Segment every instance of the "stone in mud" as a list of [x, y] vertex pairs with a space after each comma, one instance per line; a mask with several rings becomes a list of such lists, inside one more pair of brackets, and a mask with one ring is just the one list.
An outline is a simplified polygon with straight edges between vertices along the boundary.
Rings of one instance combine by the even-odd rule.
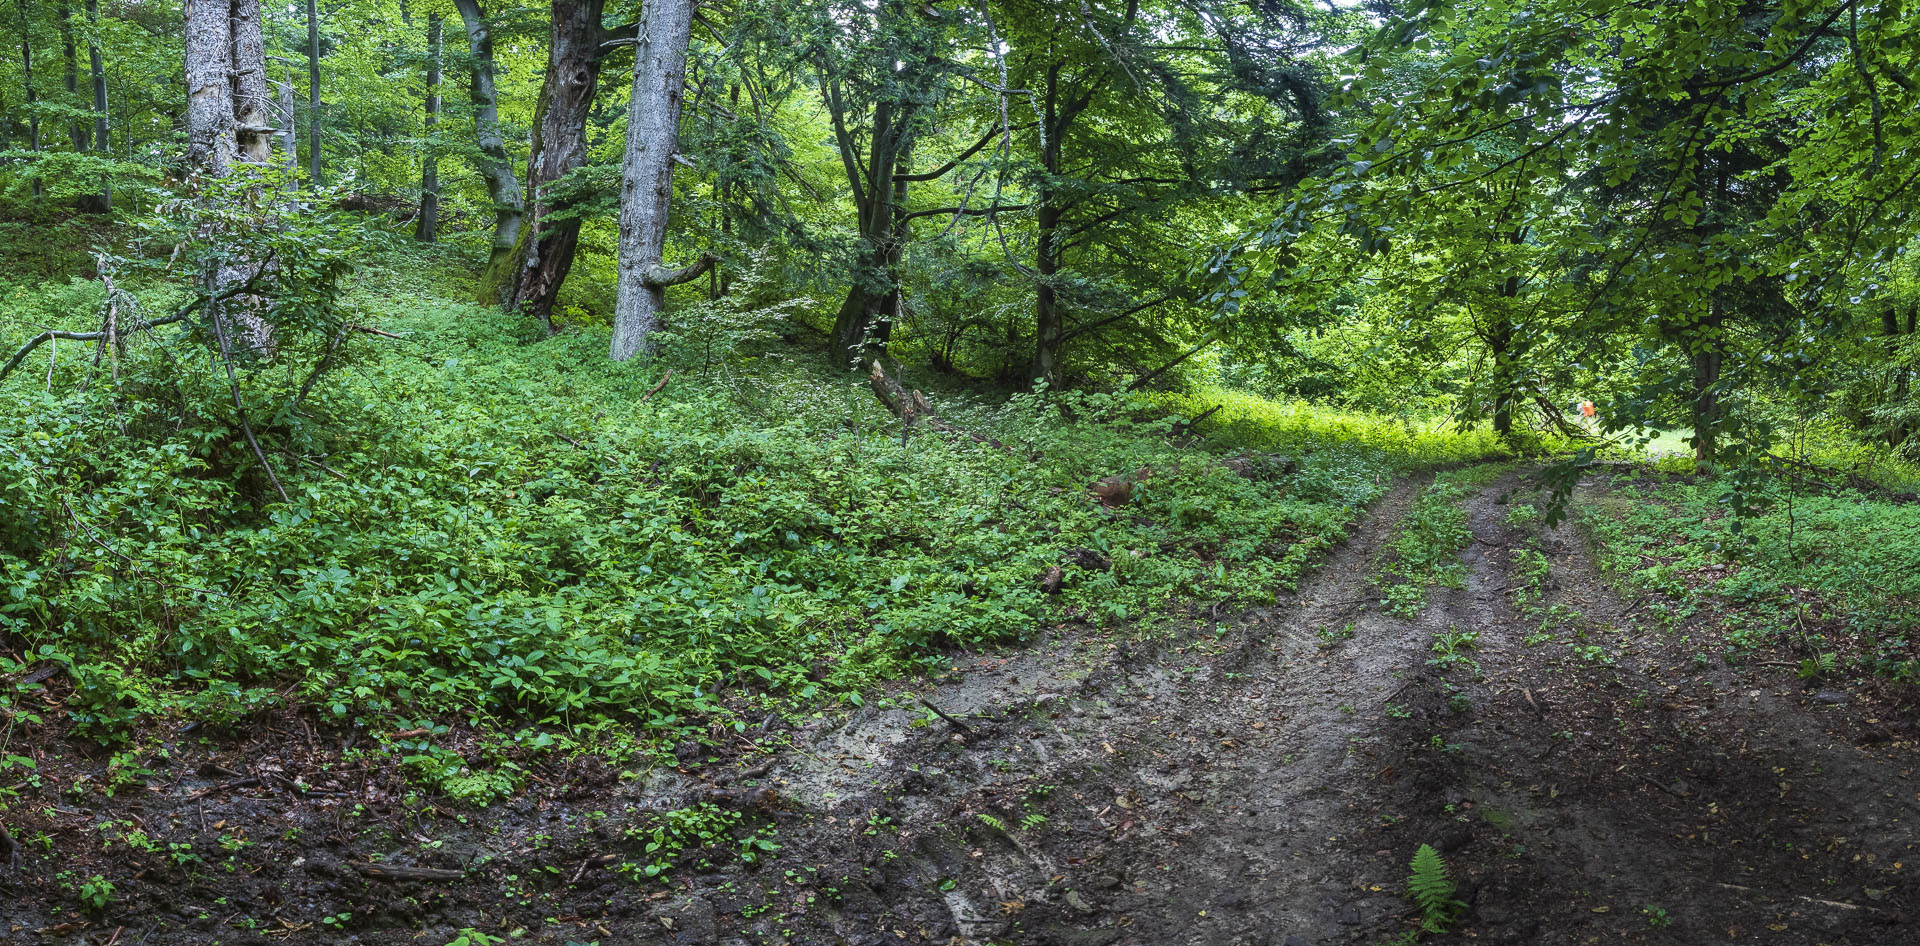
[[689, 897], [664, 905], [653, 913], [654, 918], [663, 928], [667, 937], [666, 942], [678, 946], [713, 946], [718, 940], [715, 909], [706, 899], [698, 897]]
[[1816, 702], [1826, 704], [1844, 704], [1850, 702], [1852, 695], [1843, 691], [1827, 690], [1813, 694], [1812, 699]]

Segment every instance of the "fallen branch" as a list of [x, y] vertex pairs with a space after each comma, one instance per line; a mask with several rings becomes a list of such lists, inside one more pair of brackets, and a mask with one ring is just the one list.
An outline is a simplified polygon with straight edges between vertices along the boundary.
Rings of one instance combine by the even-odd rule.
[[876, 359], [871, 366], [870, 385], [876, 396], [889, 411], [903, 420], [902, 437], [904, 441], [908, 429], [917, 423], [939, 432], [968, 437], [976, 442], [985, 443], [999, 449], [1010, 449], [994, 438], [962, 429], [940, 418], [922, 392], [905, 388], [896, 380], [886, 374], [880, 362]]
[[971, 738], [974, 734], [973, 730], [960, 720], [950, 715], [922, 697], [918, 702], [958, 730], [966, 737]]
[[1207, 410], [1189, 420], [1180, 421], [1175, 423], [1171, 431], [1171, 436], [1178, 437], [1187, 435], [1200, 423], [1224, 407], [1224, 402]]
[[640, 400], [642, 404], [647, 401], [665, 387], [668, 382], [674, 375], [674, 370], [670, 368], [655, 385], [652, 386], [643, 396]]
[[[77, 332], [48, 330], [30, 339], [0, 368], [0, 379], [4, 379], [12, 371], [38, 346], [54, 340], [98, 341], [107, 338], [109, 333], [105, 331]], [[189, 311], [138, 324], [135, 329], [147, 329], [183, 321], [190, 315]]]
[[396, 340], [406, 340], [404, 336], [367, 326], [352, 324], [342, 326], [345, 330], [358, 332]]
[[348, 866], [369, 878], [393, 881], [457, 881], [465, 878], [466, 874], [462, 871], [431, 868], [354, 862], [350, 862]]

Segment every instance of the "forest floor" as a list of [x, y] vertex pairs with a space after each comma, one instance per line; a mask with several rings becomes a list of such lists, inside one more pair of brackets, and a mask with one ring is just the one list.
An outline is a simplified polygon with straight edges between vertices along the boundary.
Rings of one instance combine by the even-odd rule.
[[[1409, 856], [1423, 843], [1441, 851], [1466, 906], [1447, 932], [1420, 934], [1419, 942], [1880, 944], [1920, 942], [1912, 917], [1920, 905], [1920, 801], [1913, 780], [1916, 713], [1875, 686], [1802, 685], [1786, 660], [1723, 661], [1710, 640], [1641, 624], [1646, 602], [1615, 595], [1572, 526], [1543, 529], [1509, 513], [1519, 481], [1509, 474], [1468, 497], [1464, 588], [1434, 588], [1413, 618], [1382, 614], [1373, 581], [1422, 482], [1401, 482], [1292, 595], [1197, 634], [1123, 640], [1064, 631], [1024, 649], [958, 658], [942, 680], [899, 684], [852, 713], [794, 730], [771, 723], [724, 737], [718, 750], [688, 746], [682, 767], [621, 772], [590, 758], [542, 765], [521, 797], [484, 809], [442, 808], [409, 796], [400, 772], [365, 765], [342, 738], [290, 716], [209, 749], [181, 740], [154, 770], [103, 793], [116, 778], [105, 755], [48, 753], [38, 777], [70, 788], [13, 830], [23, 848], [12, 871], [0, 860], [0, 941], [135, 944], [301, 942], [488, 944], [496, 937], [557, 944], [881, 943], [1273, 946], [1413, 942], [1418, 914], [1405, 896]], [[745, 861], [753, 837], [780, 845]], [[672, 864], [659, 878], [642, 877], [646, 863]]]

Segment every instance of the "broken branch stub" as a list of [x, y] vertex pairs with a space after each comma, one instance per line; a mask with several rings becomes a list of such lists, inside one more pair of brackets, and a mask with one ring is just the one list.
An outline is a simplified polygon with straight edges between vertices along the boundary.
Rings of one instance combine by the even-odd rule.
[[903, 420], [903, 428], [909, 428], [918, 423], [937, 431], [967, 437], [977, 442], [985, 443], [1000, 449], [1009, 449], [995, 438], [962, 429], [938, 417], [929, 401], [921, 391], [905, 389], [896, 379], [887, 375], [879, 360], [874, 360], [870, 372], [870, 385], [876, 396], [891, 413]]

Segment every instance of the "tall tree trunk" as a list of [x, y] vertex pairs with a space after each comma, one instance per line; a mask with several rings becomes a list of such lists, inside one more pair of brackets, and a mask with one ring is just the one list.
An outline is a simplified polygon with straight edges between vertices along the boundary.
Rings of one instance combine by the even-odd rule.
[[[265, 120], [265, 65], [258, 0], [185, 0], [187, 45], [184, 65], [188, 91], [188, 157], [202, 172], [215, 177], [229, 173], [236, 160], [261, 164], [271, 159], [269, 128]], [[238, 349], [269, 356], [275, 348], [272, 327], [265, 319], [265, 300], [240, 295], [213, 307], [214, 332], [221, 341], [223, 357]], [[224, 263], [210, 277], [216, 290], [247, 280], [261, 263], [241, 257]]]
[[[41, 149], [40, 123], [33, 107], [38, 99], [34, 82], [30, 22], [30, 11], [28, 0], [18, 0], [17, 4], [19, 19], [23, 91], [28, 113], [28, 142], [30, 150], [37, 152]], [[31, 182], [32, 197], [39, 198], [43, 191], [41, 179], [36, 175]]]
[[300, 166], [298, 150], [294, 84], [291, 68], [287, 67], [284, 81], [273, 83], [275, 87], [275, 115], [281, 123], [280, 136], [283, 159], [287, 171], [289, 189], [297, 189]]
[[421, 194], [415, 238], [424, 242], [433, 242], [437, 239], [439, 199], [438, 156], [435, 139], [441, 106], [440, 86], [442, 74], [443, 42], [443, 25], [440, 13], [430, 13], [428, 18], [429, 52], [424, 130], [425, 148], [423, 159]]
[[524, 215], [524, 201], [519, 180], [508, 157], [499, 121], [492, 35], [478, 0], [454, 0], [467, 34], [472, 61], [470, 76], [470, 96], [474, 109], [477, 143], [481, 156], [477, 168], [484, 180], [494, 208], [495, 222], [487, 273], [482, 285], [500, 285], [499, 273], [511, 263]]
[[[1068, 337], [1058, 291], [1064, 251], [1062, 229], [1073, 201], [1066, 200], [1059, 188], [1044, 184], [1037, 197], [1035, 345], [1025, 381], [1029, 387], [1043, 381], [1058, 383], [1057, 371], [1062, 347]], [[1079, 116], [1087, 109], [1108, 78], [1105, 71], [1089, 79], [1079, 94], [1060, 99], [1060, 74], [1064, 64], [1056, 61], [1048, 68], [1044, 96], [1042, 165], [1049, 179], [1062, 177], [1065, 142]], [[1137, 6], [1131, 6], [1126, 23], [1131, 26]]]
[[183, 0], [186, 30], [185, 71], [188, 94], [187, 119], [189, 162], [204, 172], [216, 176], [225, 174], [236, 156], [235, 106], [230, 78], [233, 71], [229, 0]]
[[321, 78], [317, 0], [306, 0], [307, 47], [309, 80], [308, 147], [308, 174], [310, 186], [317, 187], [323, 183], [322, 173], [323, 167]]
[[[77, 51], [72, 22], [72, 0], [63, 0], [59, 12], [59, 26], [64, 64], [64, 85], [70, 104], [78, 99], [78, 80]], [[88, 151], [89, 139], [89, 127], [84, 121], [76, 119], [70, 124], [69, 134], [75, 153]]]
[[233, 0], [230, 13], [233, 49], [233, 90], [236, 124], [236, 150], [240, 160], [261, 167], [271, 164], [273, 127], [267, 77], [259, 0]]
[[1717, 437], [1722, 417], [1718, 386], [1721, 379], [1724, 347], [1721, 335], [1725, 319], [1723, 304], [1717, 297], [1711, 303], [1711, 314], [1695, 330], [1697, 335], [1690, 343], [1693, 379], [1692, 428], [1694, 433], [1696, 466], [1704, 473], [1717, 456]]
[[654, 0], [644, 5], [639, 24], [623, 173], [617, 293], [610, 358], [620, 362], [652, 349], [651, 334], [659, 327], [666, 286], [697, 276], [706, 267], [695, 265], [677, 273], [667, 273], [662, 265], [672, 191], [673, 160], [677, 144], [694, 5], [693, 0]]
[[551, 335], [551, 312], [560, 289], [571, 268], [577, 246], [580, 221], [576, 216], [550, 221], [549, 215], [569, 208], [550, 193], [553, 183], [585, 164], [587, 153], [587, 128], [602, 61], [601, 47], [604, 0], [553, 0], [548, 63], [534, 126], [528, 165], [528, 216], [523, 226], [517, 258], [502, 293], [504, 304], [537, 318]]
[[[110, 156], [110, 129], [106, 77], [99, 33], [98, 0], [85, 0], [89, 27], [88, 48], [92, 93], [92, 149], [104, 157]], [[112, 207], [111, 183], [103, 179], [101, 189], [97, 194], [90, 195], [82, 201], [82, 209], [88, 212], [109, 213]]]
[[1057, 369], [1060, 351], [1065, 335], [1064, 315], [1058, 304], [1056, 282], [1060, 268], [1060, 255], [1058, 247], [1058, 229], [1062, 213], [1050, 200], [1050, 191], [1044, 188], [1039, 198], [1043, 201], [1037, 212], [1036, 269], [1037, 275], [1035, 313], [1036, 334], [1034, 352], [1028, 368], [1026, 382], [1030, 388], [1043, 381], [1058, 385]]
[[909, 103], [882, 102], [875, 106], [871, 123], [870, 148], [863, 169], [852, 136], [846, 133], [846, 119], [836, 83], [822, 78], [828, 106], [832, 111], [841, 157], [851, 184], [862, 247], [846, 299], [837, 315], [828, 356], [837, 364], [855, 370], [885, 350], [901, 306], [896, 275], [903, 251], [899, 202], [905, 198], [906, 182], [897, 180], [900, 163], [910, 147], [914, 106]]
[[[1518, 396], [1519, 378], [1518, 363], [1520, 356], [1515, 336], [1512, 307], [1520, 295], [1521, 281], [1519, 275], [1511, 275], [1502, 284], [1499, 291], [1500, 298], [1508, 300], [1497, 313], [1488, 335], [1489, 349], [1493, 359], [1493, 381], [1495, 392], [1492, 421], [1493, 431], [1504, 440], [1511, 438], [1513, 429], [1513, 408]], [[1526, 228], [1522, 227], [1513, 231], [1507, 238], [1512, 245], [1519, 246], [1525, 242]]]

